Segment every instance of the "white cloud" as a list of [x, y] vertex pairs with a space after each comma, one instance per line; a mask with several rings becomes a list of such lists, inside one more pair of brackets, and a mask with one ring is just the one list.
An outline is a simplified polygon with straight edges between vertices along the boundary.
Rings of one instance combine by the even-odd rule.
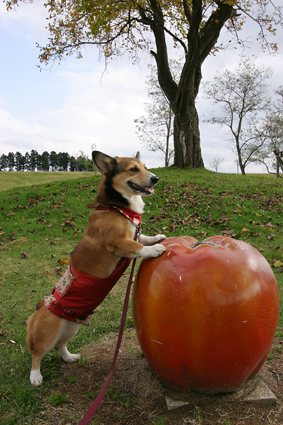
[[46, 30], [48, 13], [45, 7], [43, 6], [44, 2], [43, 0], [38, 0], [32, 4], [27, 4], [21, 3], [20, 7], [17, 7], [13, 10], [7, 11], [4, 3], [0, 2], [0, 21], [1, 27], [5, 29], [8, 35], [18, 37], [23, 37], [27, 40], [32, 41], [35, 45], [35, 41], [40, 42], [46, 40], [49, 32]]

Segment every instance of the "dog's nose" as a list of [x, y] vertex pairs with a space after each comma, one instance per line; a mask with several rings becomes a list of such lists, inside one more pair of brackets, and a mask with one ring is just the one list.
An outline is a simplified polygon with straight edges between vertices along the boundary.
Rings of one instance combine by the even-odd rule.
[[150, 179], [152, 184], [153, 185], [154, 185], [158, 182], [159, 178], [155, 175], [152, 175]]

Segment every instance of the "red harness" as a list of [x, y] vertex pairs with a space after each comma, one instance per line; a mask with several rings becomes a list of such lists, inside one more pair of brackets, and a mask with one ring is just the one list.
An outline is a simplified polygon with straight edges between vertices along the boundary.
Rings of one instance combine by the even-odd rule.
[[[51, 295], [45, 298], [44, 303], [47, 308], [54, 314], [67, 320], [89, 325], [90, 321], [88, 316], [94, 313], [95, 308], [101, 303], [123, 274], [131, 262], [131, 258], [123, 257], [120, 260], [115, 269], [108, 278], [102, 279], [91, 276], [83, 272], [79, 272], [74, 269], [70, 263], [67, 270], [53, 290]], [[103, 210], [119, 212], [132, 222], [136, 227], [136, 231], [134, 237], [136, 241], [140, 231], [141, 215], [132, 211], [116, 207], [108, 208], [98, 207], [97, 210]]]

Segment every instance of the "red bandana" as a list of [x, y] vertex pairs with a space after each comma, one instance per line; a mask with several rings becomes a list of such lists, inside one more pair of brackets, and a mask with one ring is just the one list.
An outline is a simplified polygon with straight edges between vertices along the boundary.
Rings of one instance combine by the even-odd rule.
[[106, 207], [97, 207], [94, 209], [99, 210], [104, 210], [118, 212], [120, 213], [130, 220], [136, 227], [140, 226], [141, 222], [141, 214], [135, 212], [129, 209], [114, 206], [110, 208]]

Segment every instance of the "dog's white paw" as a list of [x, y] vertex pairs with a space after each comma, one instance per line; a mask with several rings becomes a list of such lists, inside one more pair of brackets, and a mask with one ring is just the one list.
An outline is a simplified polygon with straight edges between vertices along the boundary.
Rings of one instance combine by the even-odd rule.
[[77, 361], [80, 359], [80, 355], [78, 354], [71, 354], [68, 350], [66, 346], [64, 346], [58, 349], [58, 353], [62, 358], [65, 362], [70, 363], [72, 363]]
[[78, 354], [70, 354], [69, 352], [69, 356], [66, 358], [64, 358], [64, 361], [69, 362], [67, 363], [71, 363], [75, 362], [79, 360], [81, 356]]
[[40, 369], [36, 369], [38, 370], [31, 370], [30, 375], [30, 381], [32, 385], [37, 386], [41, 385], [43, 381], [43, 378], [40, 372]]
[[167, 237], [164, 235], [160, 234], [150, 237], [146, 236], [141, 234], [138, 239], [138, 241], [144, 245], [144, 246], [148, 246], [153, 245], [164, 240]]
[[165, 238], [166, 240], [166, 235], [160, 234], [161, 235], [156, 235], [157, 242], [160, 242], [164, 240]]
[[158, 244], [150, 246], [144, 246], [140, 252], [140, 256], [144, 258], [160, 257], [159, 256], [166, 250], [166, 247], [162, 245]]

